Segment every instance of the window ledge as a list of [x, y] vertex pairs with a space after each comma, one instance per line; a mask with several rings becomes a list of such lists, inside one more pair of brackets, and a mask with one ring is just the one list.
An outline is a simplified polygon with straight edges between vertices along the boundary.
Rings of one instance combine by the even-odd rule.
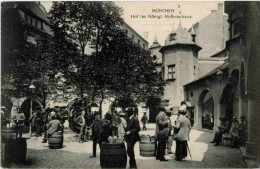
[[177, 79], [174, 78], [172, 79], [166, 79], [166, 81], [175, 81]]

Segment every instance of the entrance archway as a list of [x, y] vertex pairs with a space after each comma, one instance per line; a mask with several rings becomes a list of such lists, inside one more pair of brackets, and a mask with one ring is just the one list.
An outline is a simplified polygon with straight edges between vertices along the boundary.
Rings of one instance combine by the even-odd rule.
[[237, 91], [239, 79], [239, 71], [236, 69], [232, 71], [230, 79], [230, 83], [226, 85], [224, 89], [223, 90], [220, 101], [221, 111], [221, 116], [230, 119], [234, 117], [235, 115], [237, 118], [238, 114], [238, 95]]
[[32, 106], [32, 112], [37, 111], [43, 111], [42, 104], [38, 99], [33, 98], [29, 98], [27, 99], [22, 103], [21, 107], [21, 111], [24, 113], [25, 117], [25, 121], [27, 122], [30, 118], [30, 109]]
[[201, 114], [201, 124], [203, 129], [206, 129], [213, 130], [214, 124], [214, 100], [211, 93], [208, 89], [205, 89], [201, 94], [199, 100], [199, 114]]

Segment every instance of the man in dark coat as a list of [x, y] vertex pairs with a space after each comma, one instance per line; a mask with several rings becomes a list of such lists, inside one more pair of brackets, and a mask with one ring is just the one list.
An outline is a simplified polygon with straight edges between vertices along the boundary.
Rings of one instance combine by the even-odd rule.
[[89, 157], [91, 158], [96, 157], [96, 147], [99, 140], [100, 129], [101, 127], [100, 120], [100, 116], [99, 112], [95, 112], [95, 118], [92, 125], [92, 132], [93, 148], [93, 155]]
[[148, 123], [148, 118], [146, 114], [146, 112], [145, 112], [141, 120], [141, 121], [143, 124], [143, 130], [146, 130], [146, 123]]
[[164, 111], [161, 111], [156, 117], [156, 125], [155, 138], [158, 143], [157, 150], [156, 159], [162, 161], [169, 161], [164, 158], [165, 153], [166, 145], [168, 139], [169, 129], [168, 125], [170, 122], [168, 117]]
[[134, 114], [133, 109], [132, 111], [131, 109], [127, 111], [128, 117], [129, 117], [127, 123], [126, 134], [125, 138], [127, 145], [127, 152], [130, 159], [129, 160], [130, 168], [137, 168], [134, 151], [134, 146], [137, 141], [140, 141], [140, 135], [139, 137], [140, 127], [138, 119]]

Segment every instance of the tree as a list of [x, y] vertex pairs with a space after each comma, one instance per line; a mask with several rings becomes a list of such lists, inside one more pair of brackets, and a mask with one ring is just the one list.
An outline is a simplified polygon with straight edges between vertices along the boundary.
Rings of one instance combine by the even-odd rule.
[[[76, 45], [81, 52], [79, 57], [73, 57], [71, 63], [66, 67], [71, 68], [75, 71], [65, 71], [65, 76], [68, 82], [78, 86], [81, 91], [81, 98], [85, 92], [92, 101], [99, 100], [100, 108], [104, 100], [112, 97], [118, 99], [133, 100], [137, 103], [143, 102], [150, 96], [158, 96], [162, 94], [164, 84], [156, 70], [150, 56], [150, 52], [143, 49], [137, 45], [121, 30], [122, 20], [121, 15], [123, 11], [112, 2], [54, 2], [53, 6], [50, 12], [54, 32], [57, 32], [56, 36], [62, 35], [68, 41]], [[87, 56], [85, 50], [88, 45], [93, 49], [91, 54]]]
[[89, 86], [93, 86], [95, 89], [90, 90], [90, 92], [94, 92], [99, 98], [100, 102], [100, 106], [105, 98], [109, 98], [112, 97], [123, 102], [128, 103], [133, 101], [136, 103], [144, 102], [150, 97], [158, 97], [162, 95], [164, 83], [161, 78], [160, 74], [156, 70], [155, 65], [152, 60], [150, 56], [150, 52], [145, 50], [139, 46], [134, 43], [122, 30], [118, 28], [111, 32], [109, 40], [104, 43], [100, 45], [102, 49], [100, 51], [98, 55], [93, 55], [89, 61], [91, 67], [89, 67], [93, 73], [89, 75]]
[[[92, 36], [94, 32], [93, 15], [94, 13], [91, 2], [86, 2], [80, 1], [82, 2], [54, 2], [52, 7], [50, 11], [51, 19], [53, 26], [54, 32], [62, 34], [65, 38], [65, 40], [77, 45], [77, 46], [80, 51], [81, 57], [76, 59], [74, 57], [74, 66], [79, 70], [77, 74], [78, 78], [74, 78], [80, 86], [81, 93], [81, 97], [83, 97], [84, 87], [85, 77], [84, 79], [85, 73], [85, 61], [86, 57], [85, 53], [86, 47]], [[59, 36], [58, 34], [55, 35]]]

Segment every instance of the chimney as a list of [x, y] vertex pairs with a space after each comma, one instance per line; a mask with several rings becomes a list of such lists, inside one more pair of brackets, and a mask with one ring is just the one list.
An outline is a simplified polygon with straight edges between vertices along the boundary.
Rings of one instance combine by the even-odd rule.
[[223, 10], [223, 3], [219, 3], [218, 6], [218, 10]]
[[148, 32], [146, 30], [143, 34], [145, 40], [148, 41]]

